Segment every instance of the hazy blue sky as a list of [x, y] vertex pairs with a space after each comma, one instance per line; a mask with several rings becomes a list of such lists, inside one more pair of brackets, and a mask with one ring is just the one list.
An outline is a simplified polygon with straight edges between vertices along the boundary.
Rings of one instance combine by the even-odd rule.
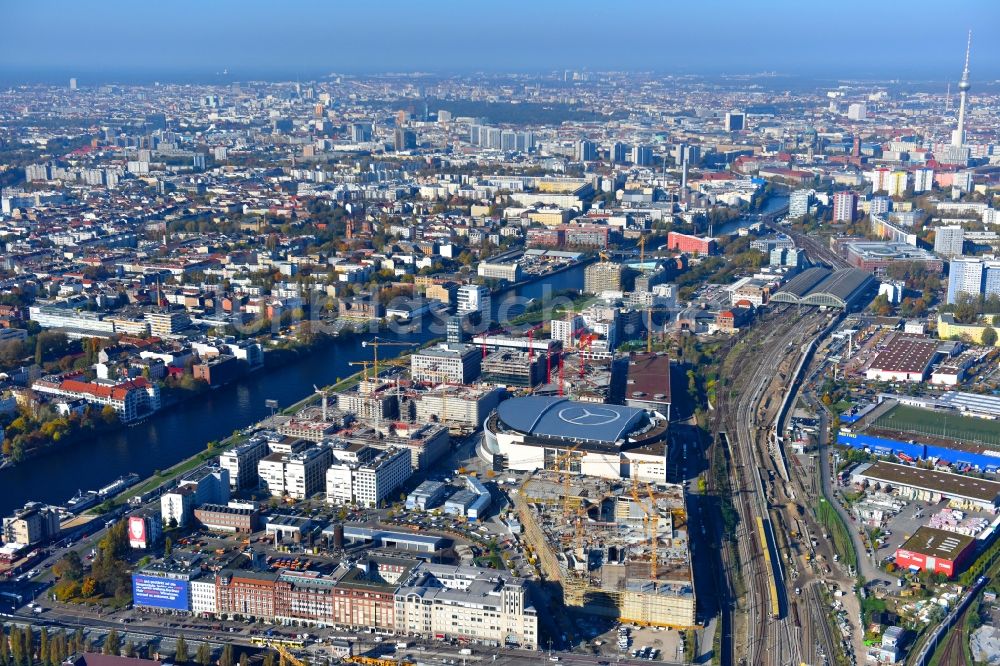
[[500, 0], [355, 1], [251, 0], [4, 0], [0, 15], [6, 27], [0, 43], [0, 70], [6, 78], [30, 79], [75, 74], [95, 80], [111, 80], [131, 76], [170, 77], [208, 75], [227, 67], [236, 78], [258, 75], [313, 76], [323, 72], [517, 70], [543, 71], [563, 68], [638, 69], [699, 73], [777, 71], [784, 73], [829, 76], [958, 78], [967, 29], [980, 30], [973, 40], [973, 78], [982, 81], [1000, 78], [1000, 0], [851, 0], [704, 0], [677, 2], [670, 0]]

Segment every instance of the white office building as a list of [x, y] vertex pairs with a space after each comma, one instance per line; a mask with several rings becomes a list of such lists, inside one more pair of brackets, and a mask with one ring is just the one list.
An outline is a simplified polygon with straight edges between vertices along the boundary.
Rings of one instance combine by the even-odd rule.
[[214, 574], [210, 574], [201, 578], [191, 580], [189, 587], [190, 595], [191, 611], [194, 616], [213, 616], [217, 612], [216, 593], [216, 584]]
[[416, 421], [421, 422], [436, 422], [479, 428], [492, 411], [499, 403], [504, 391], [499, 388], [489, 388], [458, 386], [450, 386], [442, 384], [416, 398]]
[[422, 563], [413, 569], [395, 593], [395, 628], [398, 633], [440, 637], [496, 645], [515, 645], [529, 649], [538, 649], [538, 619], [524, 583], [502, 572], [474, 567]]
[[418, 382], [469, 384], [479, 376], [481, 365], [481, 356], [480, 349], [473, 345], [458, 343], [443, 343], [437, 347], [426, 349], [411, 355], [411, 376], [413, 381]]
[[867, 116], [867, 104], [863, 103], [853, 103], [849, 105], [847, 115], [849, 120], [858, 121], [866, 120]]
[[372, 508], [378, 507], [382, 501], [390, 498], [393, 492], [403, 485], [413, 472], [410, 451], [406, 449], [389, 448], [376, 454], [365, 462], [347, 459], [335, 461], [326, 471], [326, 488], [327, 502], [334, 505], [351, 504]]
[[228, 470], [231, 488], [235, 490], [256, 487], [259, 481], [258, 472], [258, 462], [270, 452], [266, 438], [262, 436], [255, 436], [244, 443], [227, 450], [220, 455], [219, 462], [221, 468]]
[[332, 456], [330, 448], [326, 446], [315, 446], [295, 453], [275, 452], [261, 459], [258, 464], [258, 472], [262, 484], [272, 496], [279, 497], [286, 496], [296, 499], [305, 499], [322, 490], [324, 485], [325, 473], [331, 462]]
[[561, 342], [564, 348], [568, 349], [572, 347], [575, 337], [575, 333], [584, 327], [584, 320], [582, 316], [578, 315], [573, 315], [564, 319], [554, 319], [550, 321], [550, 338]]
[[490, 308], [490, 290], [483, 285], [461, 285], [457, 290], [457, 311], [459, 314], [471, 312], [483, 312], [489, 314]]

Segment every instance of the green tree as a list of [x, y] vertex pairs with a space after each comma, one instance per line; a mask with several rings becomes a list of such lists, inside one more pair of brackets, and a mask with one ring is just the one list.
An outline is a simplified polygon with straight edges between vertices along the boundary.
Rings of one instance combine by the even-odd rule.
[[171, 537], [167, 536], [164, 540], [164, 557], [169, 557], [172, 552], [172, 541]]
[[22, 635], [21, 639], [23, 648], [23, 666], [32, 666], [34, 651], [34, 633], [32, 627], [30, 626], [23, 627], [21, 631]]
[[987, 326], [982, 333], [981, 341], [983, 345], [992, 347], [996, 345], [998, 336], [996, 330], [991, 326]]
[[953, 311], [955, 319], [960, 323], [974, 323], [978, 315], [981, 311], [980, 303], [978, 298], [966, 292], [961, 292], [956, 300]]
[[105, 405], [101, 411], [101, 417], [105, 424], [109, 425], [113, 425], [117, 422], [119, 417], [117, 413], [111, 405]]
[[0, 625], [0, 666], [10, 666], [11, 660], [10, 647], [4, 625]]
[[60, 656], [58, 636], [53, 636], [49, 643], [49, 650], [46, 663], [52, 666], [58, 666], [63, 663], [63, 661]]
[[103, 645], [102, 653], [106, 655], [111, 655], [118, 656], [121, 649], [121, 640], [116, 630], [112, 628], [107, 635]]
[[130, 640], [125, 643], [123, 652], [123, 656], [131, 658], [136, 658], [136, 651], [135, 644]]
[[66, 631], [61, 631], [52, 638], [52, 664], [64, 664], [69, 657], [69, 649], [67, 646], [69, 640], [66, 636]]
[[183, 634], [182, 634], [177, 637], [175, 652], [174, 661], [180, 664], [186, 663], [189, 659], [187, 644]]
[[264, 655], [262, 662], [262, 666], [275, 666], [274, 653], [272, 650], [267, 650]]
[[28, 666], [26, 660], [26, 648], [24, 644], [22, 631], [18, 627], [12, 626], [10, 632], [10, 657], [12, 666]]
[[886, 316], [890, 315], [892, 311], [892, 307], [887, 294], [879, 294], [872, 302], [869, 307], [872, 312], [881, 316]]
[[200, 644], [196, 654], [196, 662], [201, 666], [211, 666], [212, 659], [211, 661], [212, 652], [210, 647], [206, 641]]
[[218, 666], [234, 666], [232, 645], [230, 643], [226, 643], [223, 647], [220, 657], [218, 661]]
[[40, 631], [39, 647], [39, 651], [38, 655], [40, 660], [44, 666], [49, 666], [51, 662], [49, 661], [50, 643], [47, 627], [42, 627]]

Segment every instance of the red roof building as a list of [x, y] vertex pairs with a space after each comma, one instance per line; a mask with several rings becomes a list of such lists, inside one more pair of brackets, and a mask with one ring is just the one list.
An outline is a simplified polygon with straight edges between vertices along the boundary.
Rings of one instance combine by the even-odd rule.
[[48, 376], [32, 383], [32, 389], [45, 394], [84, 400], [92, 405], [111, 406], [123, 422], [130, 423], [158, 410], [160, 406], [159, 387], [142, 377], [121, 383], [99, 382], [90, 382], [71, 377]]

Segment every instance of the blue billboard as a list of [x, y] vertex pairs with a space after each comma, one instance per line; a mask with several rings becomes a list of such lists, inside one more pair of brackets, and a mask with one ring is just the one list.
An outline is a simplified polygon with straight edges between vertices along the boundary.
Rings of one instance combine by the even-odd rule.
[[1000, 456], [997, 452], [987, 448], [983, 448], [979, 451], [968, 451], [950, 448], [945, 446], [927, 445], [926, 449], [928, 457], [938, 458], [948, 462], [960, 468], [966, 465], [982, 470], [990, 471], [991, 467], [995, 469], [1000, 463]]
[[925, 446], [920, 443], [913, 443], [849, 432], [839, 432], [836, 443], [858, 449], [868, 449], [876, 455], [886, 455], [907, 456], [910, 460], [925, 459]]
[[189, 602], [188, 581], [142, 574], [133, 574], [133, 602], [135, 606], [139, 606], [182, 611], [189, 610]]

